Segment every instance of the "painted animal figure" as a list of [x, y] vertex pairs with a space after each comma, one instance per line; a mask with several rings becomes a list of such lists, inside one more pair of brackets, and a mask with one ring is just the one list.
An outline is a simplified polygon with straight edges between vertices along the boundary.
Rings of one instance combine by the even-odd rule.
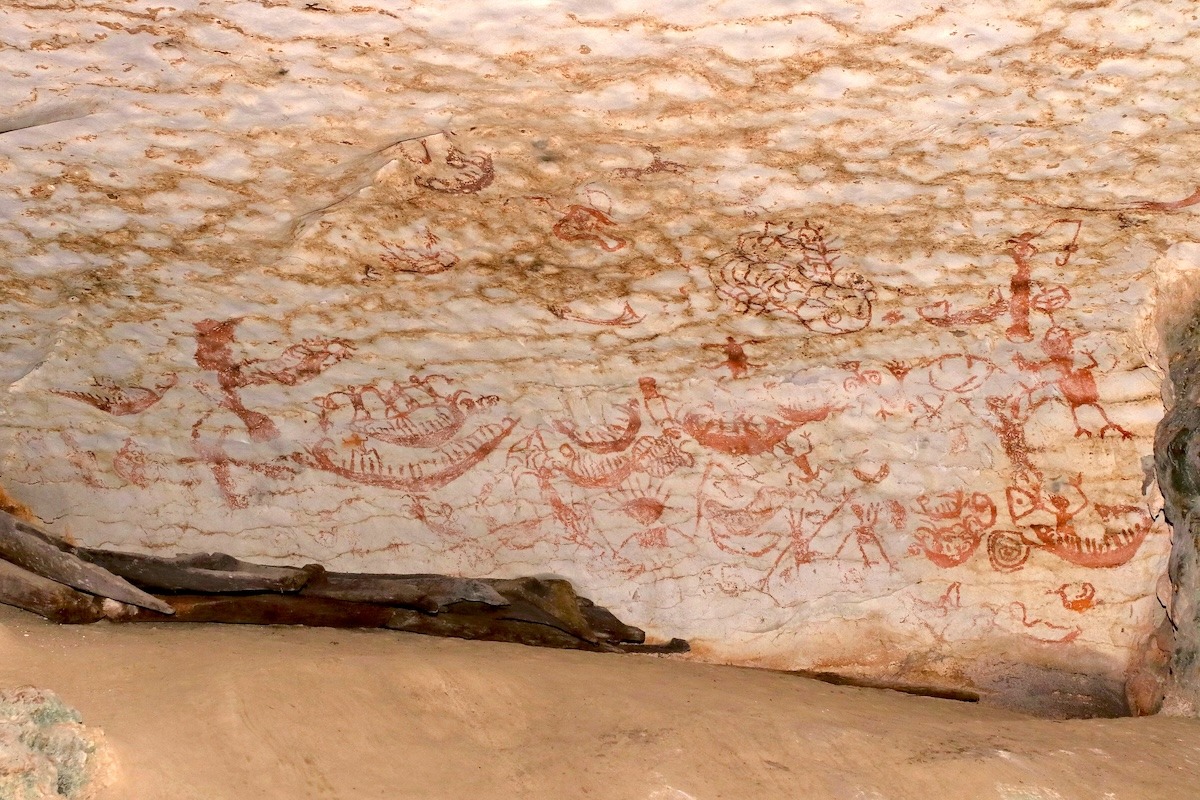
[[1047, 331], [1041, 343], [1041, 348], [1048, 358], [1043, 361], [1032, 361], [1016, 353], [1014, 360], [1022, 370], [1037, 373], [1045, 372], [1058, 373], [1052, 380], [1068, 407], [1076, 426], [1075, 435], [1091, 438], [1093, 433], [1080, 423], [1078, 413], [1081, 408], [1092, 408], [1105, 423], [1098, 431], [1099, 438], [1103, 438], [1108, 430], [1116, 432], [1124, 439], [1132, 438], [1132, 433], [1111, 420], [1099, 402], [1099, 393], [1094, 374], [1098, 362], [1090, 351], [1083, 352], [1089, 363], [1082, 367], [1076, 367], [1075, 336], [1063, 327], [1054, 326]]
[[158, 403], [169, 389], [176, 385], [178, 379], [176, 373], [167, 373], [150, 388], [139, 386], [122, 386], [113, 381], [103, 378], [93, 378], [94, 387], [84, 390], [52, 390], [52, 393], [87, 403], [97, 409], [116, 416], [121, 416], [139, 413]]
[[[1010, 487], [1006, 492], [1010, 515], [1015, 525], [1028, 519], [1027, 528], [1033, 534], [1019, 533], [1025, 549], [1038, 548], [1078, 566], [1089, 568], [1112, 568], [1128, 563], [1136, 553], [1152, 528], [1152, 518], [1139, 506], [1092, 504], [1084, 493], [1082, 474], [1069, 480], [1059, 490], [1048, 490], [1037, 487]], [[1082, 512], [1092, 506], [1103, 527], [1103, 532], [1098, 535], [1082, 533], [1078, 521]]]

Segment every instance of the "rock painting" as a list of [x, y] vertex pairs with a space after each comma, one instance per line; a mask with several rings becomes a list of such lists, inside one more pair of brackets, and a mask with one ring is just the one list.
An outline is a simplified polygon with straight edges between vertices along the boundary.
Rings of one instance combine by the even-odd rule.
[[984, 535], [995, 525], [997, 516], [995, 503], [984, 493], [956, 489], [932, 497], [924, 494], [917, 497], [914, 513], [923, 524], [915, 530], [915, 538], [923, 554], [935, 565], [945, 568], [961, 565], [976, 552]]
[[724, 255], [714, 265], [712, 276], [719, 295], [744, 314], [765, 315], [794, 320], [815, 333], [844, 334], [861, 330], [870, 324], [875, 290], [870, 281], [861, 274], [838, 265], [839, 251], [827, 244], [823, 227], [805, 223], [801, 226], [765, 224], [763, 232], [740, 235], [735, 252]]
[[637, 313], [627, 301], [620, 312], [614, 316], [607, 318], [591, 317], [575, 309], [569, 304], [555, 304], [547, 307], [551, 314], [562, 320], [577, 322], [593, 325], [608, 327], [630, 327], [644, 320], [645, 316]]
[[588, 187], [584, 192], [587, 204], [571, 203], [563, 208], [551, 198], [539, 196], [526, 198], [556, 217], [551, 229], [554, 236], [564, 242], [594, 247], [604, 252], [611, 253], [623, 250], [630, 242], [617, 234], [621, 225], [612, 217], [612, 199], [603, 191]]
[[[444, 376], [409, 377], [407, 381], [348, 386], [314, 399], [319, 436], [314, 442], [267, 460], [250, 452], [244, 457], [235, 456], [237, 430], [225, 424], [213, 435], [209, 421], [220, 411], [230, 412], [242, 423], [251, 442], [276, 442], [282, 435], [270, 415], [246, 407], [240, 391], [248, 387], [273, 384], [295, 386], [308, 382], [354, 354], [355, 346], [344, 338], [311, 338], [287, 347], [274, 359], [247, 358], [239, 355], [236, 331], [241, 319], [205, 320], [196, 324], [196, 365], [215, 374], [218, 391], [214, 393], [200, 380], [195, 385], [202, 395], [213, 399], [216, 407], [205, 412], [190, 426], [194, 455], [179, 459], [177, 465], [199, 464], [209, 470], [229, 508], [246, 509], [250, 502], [238, 476], [257, 475], [278, 482], [293, 480], [302, 468], [312, 467], [357, 483], [418, 494], [446, 486], [488, 456], [512, 431], [518, 420], [491, 412], [500, 401], [495, 395], [476, 397], [463, 390], [439, 391], [438, 386], [453, 387]], [[130, 484], [146, 489], [154, 480], [169, 480], [179, 472], [149, 456], [133, 437], [129, 437], [113, 458], [114, 471]], [[97, 381], [129, 405], [135, 399], [141, 406], [132, 410], [101, 408], [112, 413], [137, 413], [153, 405], [178, 379], [173, 375], [156, 390], [119, 388]], [[58, 394], [99, 406], [98, 395], [55, 390]], [[197, 479], [180, 475], [173, 482], [194, 487]]]
[[[231, 3], [219, 27], [188, 0], [157, 22], [166, 44], [149, 48], [119, 9], [88, 5], [105, 46], [81, 40], [68, 3], [17, 4], [10, 16], [13, 46], [37, 50], [38, 68], [11, 74], [14, 118], [43, 119], [47, 101], [85, 107], [99, 86], [132, 115], [86, 114], [8, 132], [13, 154], [0, 176], [11, 206], [0, 274], [0, 370], [7, 378], [0, 444], [6, 487], [67, 531], [134, 548], [326, 559], [339, 569], [489, 574], [559, 572], [611, 607], [709, 645], [714, 658], [801, 668], [824, 659], [876, 670], [900, 649], [955, 671], [973, 669], [967, 643], [1022, 641], [1041, 663], [1092, 649], [1115, 664], [1159, 622], [1152, 587], [1166, 560], [1166, 531], [1146, 507], [1140, 468], [1162, 400], [1135, 318], [1151, 305], [1162, 247], [1191, 239], [1200, 199], [1187, 146], [1188, 98], [1199, 90], [1188, 37], [1158, 35], [1176, 14], [1169, 1], [1136, 26], [1104, 4], [1065, 4], [1040, 18], [1002, 11], [976, 36], [958, 9], [862, 3], [782, 17], [730, 4], [664, 4], [636, 22], [549, 2], [532, 27], [521, 13], [439, 12], [418, 2], [399, 27], [373, 1], [313, 16], [279, 3]], [[1112, 47], [1082, 53], [1076, 30], [1104, 30]], [[1097, 113], [1056, 113], [1059, 97]]]
[[167, 391], [176, 385], [178, 379], [176, 373], [167, 373], [151, 387], [121, 385], [109, 378], [93, 378], [93, 386], [82, 390], [54, 390], [55, 394], [83, 402], [101, 411], [117, 416], [121, 416], [140, 413], [159, 402]]
[[1064, 608], [1079, 613], [1083, 613], [1096, 605], [1096, 587], [1090, 582], [1083, 582], [1065, 583], [1052, 590], [1047, 590], [1048, 594], [1053, 594], [1059, 598]]
[[630, 554], [666, 549], [672, 538], [681, 538], [686, 520], [685, 501], [675, 496], [673, 476], [694, 466], [695, 458], [679, 448], [680, 433], [673, 427], [662, 425], [645, 413], [637, 398], [613, 403], [584, 398], [564, 403], [563, 413], [511, 446], [507, 454], [513, 490], [520, 496], [530, 495], [550, 512], [543, 517], [559, 530], [546, 532], [623, 563], [626, 569], [640, 570], [648, 567]]
[[318, 399], [320, 440], [306, 450], [313, 466], [359, 483], [410, 492], [424, 492], [444, 487], [483, 460], [511, 433], [518, 420], [487, 413], [500, 403], [497, 396], [473, 397], [462, 389], [449, 394], [437, 390], [435, 383], [450, 384], [443, 376], [413, 377], [406, 383], [351, 386]]
[[661, 153], [661, 148], [649, 145], [648, 150], [652, 157], [651, 163], [644, 167], [625, 167], [614, 169], [614, 175], [619, 178], [630, 179], [639, 181], [646, 176], [659, 173], [682, 174], [688, 172], [690, 168], [682, 163], [662, 158]]
[[[392, 273], [405, 273], [423, 275], [433, 275], [452, 269], [459, 261], [459, 257], [450, 250], [439, 246], [439, 237], [426, 229], [421, 245], [411, 247], [393, 243], [382, 243], [383, 251], [379, 256], [380, 268]], [[378, 278], [377, 274], [369, 277]]]
[[[1065, 267], [1078, 249], [1078, 240], [1082, 224], [1080, 220], [1062, 219], [1037, 232], [1025, 232], [1008, 240], [1006, 251], [1016, 265], [1009, 282], [1008, 298], [998, 287], [988, 291], [988, 304], [966, 309], [955, 309], [945, 300], [919, 307], [918, 312], [927, 322], [943, 327], [956, 327], [991, 323], [1007, 313], [1010, 323], [1004, 334], [1012, 342], [1032, 342], [1030, 314], [1034, 309], [1048, 316], [1065, 307], [1071, 300], [1070, 291], [1063, 285], [1035, 282], [1032, 278], [1033, 258], [1048, 246], [1056, 249], [1059, 254], [1053, 259], [1056, 266]], [[1056, 238], [1067, 238], [1060, 245]]]
[[[1039, 344], [1047, 359], [1039, 361], [1029, 360], [1019, 353], [1014, 355], [1014, 362], [1024, 371], [1037, 376], [1046, 371], [1055, 376], [1049, 381], [1041, 381], [1036, 388], [1045, 389], [1052, 385], [1069, 408], [1075, 427], [1074, 436], [1092, 437], [1094, 433], [1101, 438], [1111, 431], [1126, 439], [1132, 438], [1132, 434], [1123, 427], [1112, 422], [1099, 402], [1099, 395], [1093, 371], [1099, 366], [1092, 352], [1084, 351], [1083, 355], [1089, 361], [1086, 366], [1078, 367], [1074, 343], [1076, 336], [1064, 328], [1055, 326], [1047, 330]], [[1083, 408], [1099, 416], [1103, 423], [1096, 431], [1082, 426], [1079, 413]]]
[[[1078, 566], [1100, 568], [1120, 566], [1131, 559], [1150, 531], [1152, 519], [1144, 508], [1131, 505], [1117, 506], [1091, 503], [1084, 493], [1082, 475], [1077, 475], [1057, 489], [1010, 487], [1006, 493], [1010, 517], [1014, 525], [1020, 523], [1033, 535], [1023, 535], [1021, 545], [1026, 552], [1031, 548], [1039, 548]], [[1075, 520], [1090, 506], [1095, 512], [1095, 518], [1086, 528]], [[1014, 559], [1016, 563], [1013, 568], [1022, 566], [1028, 555], [1022, 554]]]
[[727, 336], [724, 344], [707, 343], [701, 346], [707, 350], [720, 350], [725, 356], [725, 360], [715, 365], [710, 365], [709, 369], [728, 369], [729, 377], [735, 379], [745, 377], [751, 368], [765, 366], [761, 364], [756, 364], [751, 362], [744, 349], [746, 345], [762, 344], [762, 340], [754, 339], [739, 341], [731, 336]]
[[219, 406], [235, 414], [244, 424], [251, 439], [260, 442], [278, 438], [279, 432], [274, 422], [267, 415], [245, 408], [239, 391], [248, 387], [273, 384], [292, 386], [308, 381], [353, 353], [353, 347], [347, 340], [334, 338], [313, 338], [290, 346], [274, 359], [238, 358], [234, 351], [236, 329], [239, 319], [217, 321], [209, 319], [195, 324], [196, 344], [195, 361], [200, 368], [215, 373], [220, 395]]
[[446, 136], [441, 137], [422, 139], [414, 143], [405, 143], [404, 152], [410, 162], [419, 165], [419, 174], [413, 177], [413, 184], [428, 191], [450, 195], [466, 195], [478, 193], [490, 186], [496, 178], [492, 155], [483, 152], [465, 153], [456, 146], [445, 143]]
[[[473, 535], [479, 554], [544, 545], [575, 548], [598, 567], [632, 574], [667, 570], [696, 557], [736, 568], [743, 576], [729, 585], [765, 592], [782, 606], [799, 601], [793, 583], [832, 564], [853, 584], [875, 571], [896, 572], [913, 556], [946, 571], [981, 563], [999, 575], [1020, 571], [1037, 552], [1085, 569], [1110, 569], [1130, 562], [1153, 527], [1151, 517], [1138, 505], [1092, 503], [1082, 475], [1053, 474], [1029, 434], [1055, 406], [1068, 413], [1076, 439], [1129, 438], [1102, 405], [1097, 375], [1101, 363], [1071, 330], [1053, 320], [1071, 301], [1064, 287], [1034, 281], [1035, 257], [1047, 246], [1055, 266], [1064, 267], [1079, 249], [1080, 223], [1061, 219], [1039, 231], [1009, 237], [1004, 252], [1017, 266], [1005, 289], [990, 289], [988, 304], [963, 311], [942, 300], [921, 307], [920, 318], [934, 327], [985, 325], [1007, 316], [1007, 353], [953, 352], [874, 365], [855, 360], [781, 380], [768, 362], [769, 339], [725, 336], [724, 342], [701, 342], [700, 352], [716, 354], [710, 394], [680, 391], [646, 375], [634, 387], [567, 394], [542, 423], [522, 424], [521, 414], [495, 394], [471, 394], [450, 377], [434, 374], [347, 384], [312, 398], [316, 426], [298, 442], [285, 441], [270, 413], [249, 407], [243, 393], [252, 387], [305, 385], [355, 355], [356, 345], [338, 336], [305, 339], [268, 358], [251, 357], [237, 337], [239, 318], [195, 323], [195, 364], [208, 379], [194, 384], [214, 404], [191, 425], [193, 454], [178, 463], [208, 469], [230, 509], [248, 508], [255, 480], [286, 484], [308, 469], [332, 474], [349, 485], [402, 493], [407, 515], [459, 542]], [[742, 312], [801, 322], [811, 335], [840, 336], [870, 325], [875, 290], [868, 279], [841, 267], [820, 226], [806, 222], [744, 235], [713, 272], [718, 294]], [[895, 460], [868, 447], [836, 454], [828, 431], [854, 417], [944, 434], [956, 452], [967, 453], [973, 436], [980, 456], [1005, 464], [1010, 483], [988, 491], [957, 485], [898, 490]], [[94, 391], [54, 390], [114, 415], [134, 415], [152, 407], [179, 379], [171, 373], [150, 389], [96, 378]], [[112, 459], [114, 471], [128, 483], [143, 489], [163, 479], [194, 487], [198, 479], [157, 461], [130, 436]], [[458, 263], [428, 230], [420, 249], [390, 245], [382, 263], [391, 270], [433, 275]], [[647, 320], [627, 300], [614, 317], [564, 304], [548, 309], [562, 321], [598, 328], [629, 328]], [[473, 472], [477, 495], [447, 502], [430, 497]], [[1083, 589], [1061, 589], [1062, 607], [1079, 613], [1092, 606]], [[238, 442], [243, 435], [253, 444], [277, 443], [269, 458]], [[486, 521], [487, 535], [471, 534], [467, 517]], [[599, 224], [608, 216], [577, 211], [566, 212]], [[96, 473], [95, 455], [73, 450]], [[211, 425], [220, 412], [241, 423]], [[569, 240], [609, 246], [580, 233]], [[446, 163], [463, 161], [453, 150]]]

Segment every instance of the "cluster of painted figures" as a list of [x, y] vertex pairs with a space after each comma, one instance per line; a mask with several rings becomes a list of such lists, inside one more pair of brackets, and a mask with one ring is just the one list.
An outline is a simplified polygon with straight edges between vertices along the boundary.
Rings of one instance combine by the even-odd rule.
[[[516, 403], [458, 388], [454, 379], [433, 374], [345, 387], [313, 399], [316, 434], [291, 445], [268, 414], [247, 407], [242, 391], [255, 386], [303, 384], [353, 356], [356, 345], [341, 338], [305, 339], [269, 359], [248, 358], [237, 338], [238, 319], [206, 320], [195, 325], [195, 363], [208, 377], [193, 384], [212, 404], [190, 428], [194, 454], [170, 463], [129, 437], [112, 464], [125, 483], [144, 487], [161, 480], [198, 485], [197, 464], [209, 471], [229, 508], [246, 508], [257, 493], [280, 493], [304, 469], [324, 470], [344, 480], [397, 493], [408, 516], [434, 532], [447, 548], [487, 552], [569, 546], [629, 575], [665, 570], [695, 558], [753, 567], [759, 583], [732, 587], [767, 592], [823, 562], [836, 562], [850, 580], [876, 568], [894, 571], [901, 556], [923, 557], [945, 569], [967, 564], [983, 545], [992, 570], [1020, 570], [1036, 550], [1087, 568], [1115, 567], [1131, 560], [1153, 524], [1142, 506], [1093, 503], [1081, 475], [1046, 475], [1027, 430], [1036, 415], [1066, 409], [1078, 438], [1130, 437], [1101, 406], [1095, 375], [1099, 363], [1053, 315], [1071, 302], [1067, 288], [1033, 280], [1034, 259], [1043, 249], [1062, 268], [1076, 252], [1080, 223], [1060, 219], [1043, 230], [1010, 238], [1006, 252], [1015, 265], [1007, 290], [994, 288], [982, 306], [960, 309], [943, 300], [916, 309], [924, 324], [958, 330], [1008, 317], [1009, 364], [962, 352], [870, 367], [852, 361], [775, 380], [755, 380], [754, 339], [704, 346], [725, 356], [714, 368], [729, 371], [701, 400], [678, 399], [651, 376], [624, 392], [563, 396], [561, 413], [536, 427], [522, 427]], [[713, 291], [741, 313], [775, 317], [830, 336], [858, 331], [870, 325], [875, 291], [864, 277], [839, 267], [820, 226], [771, 226], [740, 238], [736, 250], [712, 263]], [[115, 416], [145, 412], [177, 383], [170, 374], [151, 387], [122, 387], [102, 378], [85, 390], [57, 392]], [[935, 451], [903, 466], [888, 452], [873, 452], [872, 439], [842, 441], [841, 423], [849, 417], [885, 426], [899, 419], [911, 441], [928, 434]], [[984, 459], [942, 492], [898, 478], [952, 456], [965, 465], [982, 452]], [[990, 493], [962, 488], [975, 475], [996, 469], [995, 444], [1010, 465], [1011, 485]], [[594, 325], [636, 324], [642, 320], [627, 303], [623, 321], [558, 317]], [[244, 444], [275, 443], [275, 457], [264, 459]], [[995, 441], [979, 444], [980, 431], [991, 430]], [[1032, 358], [1022, 347], [1037, 347], [1044, 357]], [[88, 458], [68, 441], [76, 459]]]

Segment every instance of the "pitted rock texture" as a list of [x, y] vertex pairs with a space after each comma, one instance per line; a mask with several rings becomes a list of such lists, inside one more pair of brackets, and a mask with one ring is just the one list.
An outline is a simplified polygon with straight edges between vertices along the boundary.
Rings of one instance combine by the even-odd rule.
[[58, 531], [93, 545], [321, 561], [336, 569], [484, 574], [555, 573], [648, 631], [689, 636], [703, 658], [787, 668], [827, 669], [1012, 692], [1012, 674], [1071, 676], [1108, 693], [1163, 613], [1154, 593], [1171, 542], [1141, 468], [1161, 413], [1159, 363], [1135, 331], [1155, 294], [1157, 256], [1187, 236], [1196, 204], [1198, 28], [1191, 2], [905, 4], [855, 2], [682, 4], [644, 12], [606, 4], [253, 2], [13, 2], [0, 22], [5, 82], [0, 188], [9, 225], [1, 231], [0, 460], [5, 486]]
[[0, 797], [13, 800], [49, 800], [56, 798], [87, 799], [111, 777], [111, 759], [106, 752], [101, 733], [81, 725], [80, 714], [65, 705], [54, 693], [29, 687], [0, 691]]
[[1195, 279], [1200, 272], [1200, 245], [1190, 241], [1171, 248], [1163, 260], [1176, 285], [1170, 303], [1164, 303], [1157, 317], [1169, 372], [1165, 395], [1170, 408], [1158, 427], [1156, 437], [1156, 465], [1165, 500], [1165, 512], [1174, 529], [1174, 544], [1169, 565], [1170, 588], [1159, 591], [1169, 615], [1161, 636], [1174, 646], [1148, 648], [1148, 656], [1167, 649], [1171, 658], [1158, 657], [1139, 671], [1144, 692], [1151, 690], [1150, 698], [1165, 703], [1165, 711], [1193, 717], [1200, 713], [1200, 527], [1200, 349], [1200, 283]]

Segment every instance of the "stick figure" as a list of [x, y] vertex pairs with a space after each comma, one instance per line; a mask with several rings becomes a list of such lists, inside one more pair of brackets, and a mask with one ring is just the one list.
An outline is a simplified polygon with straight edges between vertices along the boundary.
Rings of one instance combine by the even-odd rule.
[[701, 346], [706, 350], [720, 350], [724, 352], [727, 360], [717, 365], [711, 366], [710, 369], [728, 368], [732, 379], [737, 379], [745, 376], [750, 367], [760, 367], [764, 365], [750, 362], [748, 357], [744, 350], [745, 345], [763, 343], [757, 339], [751, 339], [739, 342], [732, 336], [727, 336], [724, 344], [707, 343]]

